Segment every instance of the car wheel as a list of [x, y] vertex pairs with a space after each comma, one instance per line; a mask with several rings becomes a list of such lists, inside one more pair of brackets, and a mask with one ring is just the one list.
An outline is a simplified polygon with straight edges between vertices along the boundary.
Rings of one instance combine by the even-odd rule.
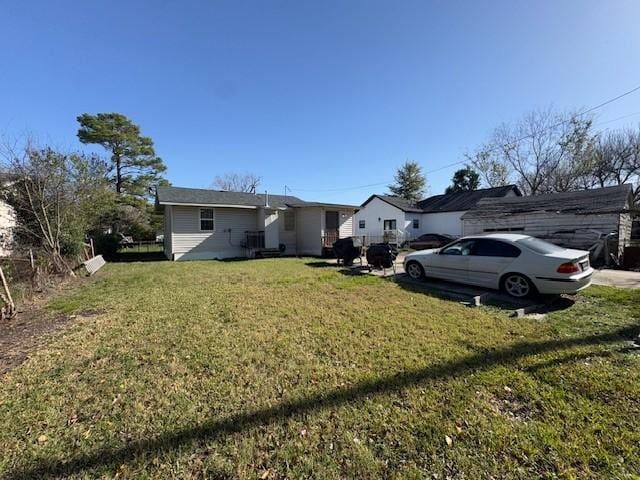
[[523, 275], [515, 273], [512, 273], [505, 276], [502, 282], [502, 288], [506, 293], [515, 298], [527, 298], [535, 293], [535, 287], [528, 278]]
[[421, 264], [415, 261], [409, 261], [406, 266], [406, 272], [408, 276], [412, 279], [416, 280], [420, 279], [424, 277], [424, 270]]

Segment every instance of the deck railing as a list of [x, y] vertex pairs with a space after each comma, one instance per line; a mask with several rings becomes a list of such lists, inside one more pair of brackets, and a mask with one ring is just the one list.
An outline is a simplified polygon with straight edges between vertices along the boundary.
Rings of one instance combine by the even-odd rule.
[[386, 243], [393, 245], [398, 246], [398, 247], [408, 239], [408, 237], [402, 231], [398, 230], [388, 230], [381, 232], [369, 233], [362, 235], [355, 236], [362, 241], [363, 246], [368, 246], [373, 244]]
[[325, 247], [332, 247], [335, 242], [339, 239], [339, 232], [337, 231], [326, 231], [322, 237], [322, 246]]

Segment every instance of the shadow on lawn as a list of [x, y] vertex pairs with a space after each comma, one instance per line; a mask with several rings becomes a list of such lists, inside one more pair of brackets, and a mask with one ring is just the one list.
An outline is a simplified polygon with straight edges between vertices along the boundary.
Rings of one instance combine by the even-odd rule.
[[107, 258], [108, 261], [113, 262], [119, 263], [140, 262], [150, 262], [169, 261], [166, 257], [163, 252], [129, 252], [125, 251], [123, 252], [119, 252], [116, 254]]
[[305, 262], [305, 265], [314, 268], [327, 268], [331, 267], [336, 268], [340, 268], [341, 266], [334, 262], [323, 261], [317, 260], [319, 261], [311, 261]]
[[[65, 462], [52, 460], [43, 462], [34, 468], [16, 469], [9, 473], [6, 478], [15, 479], [73, 475], [95, 467], [105, 466], [114, 467], [145, 454], [158, 454], [182, 447], [193, 442], [203, 441], [241, 432], [246, 429], [269, 424], [297, 415], [338, 406], [374, 395], [397, 392], [405, 388], [431, 381], [454, 377], [500, 364], [513, 362], [528, 356], [575, 347], [617, 342], [632, 338], [639, 330], [637, 326], [630, 326], [613, 331], [584, 337], [532, 342], [522, 342], [504, 349], [479, 352], [462, 358], [420, 369], [400, 372], [377, 380], [365, 381], [344, 389], [327, 392], [248, 413], [244, 413], [218, 419], [210, 419], [204, 423], [146, 440], [134, 442], [119, 448], [103, 448], [91, 454], [77, 457]], [[549, 366], [582, 357], [570, 354], [542, 365]], [[592, 352], [589, 356], [598, 356], [599, 352]]]

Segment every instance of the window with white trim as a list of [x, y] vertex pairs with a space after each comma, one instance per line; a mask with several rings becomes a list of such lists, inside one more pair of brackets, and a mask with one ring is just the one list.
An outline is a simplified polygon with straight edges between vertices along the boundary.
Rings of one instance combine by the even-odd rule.
[[359, 229], [365, 229], [366, 224], [365, 220], [359, 220], [359, 226], [358, 224]]
[[214, 208], [200, 208], [200, 231], [214, 231]]
[[284, 230], [287, 231], [294, 231], [295, 229], [295, 212], [293, 211], [285, 211], [284, 214]]
[[418, 229], [420, 228], [419, 223], [419, 219], [415, 218], [414, 218], [412, 222], [413, 229]]

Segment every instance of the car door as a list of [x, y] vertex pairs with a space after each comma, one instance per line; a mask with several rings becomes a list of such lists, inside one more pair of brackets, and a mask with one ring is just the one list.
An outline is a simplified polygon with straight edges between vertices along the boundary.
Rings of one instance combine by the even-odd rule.
[[508, 267], [520, 254], [521, 250], [516, 246], [504, 241], [492, 239], [477, 239], [468, 258], [468, 282], [475, 285], [484, 286], [491, 288], [498, 288], [500, 276], [506, 271]]
[[475, 241], [474, 239], [466, 239], [454, 243], [450, 245], [431, 257], [431, 264], [428, 269], [429, 275], [447, 280], [466, 283], [468, 267], [468, 260]]

